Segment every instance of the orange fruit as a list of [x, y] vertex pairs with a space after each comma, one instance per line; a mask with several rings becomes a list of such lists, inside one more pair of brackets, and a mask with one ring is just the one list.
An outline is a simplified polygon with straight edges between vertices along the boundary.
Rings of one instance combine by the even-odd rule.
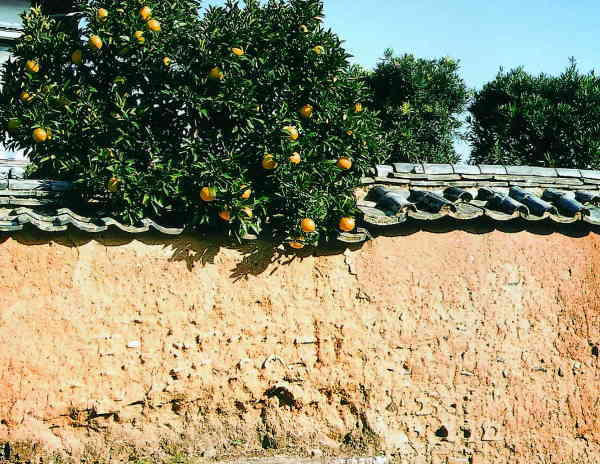
[[347, 135], [351, 136], [353, 135], [353, 131], [351, 130], [347, 130], [346, 133]]
[[289, 161], [293, 164], [299, 164], [302, 160], [300, 154], [296, 152], [295, 152], [289, 157]]
[[307, 26], [303, 24], [304, 25], [300, 25], [298, 29], [300, 31], [298, 32], [304, 33], [308, 33], [308, 31], [309, 31]]
[[[246, 188], [242, 193], [240, 196], [243, 199], [249, 199], [252, 193], [252, 190], [248, 188]], [[245, 188], [245, 186], [242, 186], [242, 188]]]
[[119, 178], [113, 177], [108, 180], [107, 185], [107, 190], [112, 193], [116, 192], [118, 189], [120, 182]]
[[25, 66], [28, 71], [32, 73], [36, 73], [39, 72], [40, 68], [40, 66], [38, 62], [34, 60], [28, 60], [25, 65]]
[[339, 222], [338, 226], [341, 231], [345, 232], [349, 232], [353, 230], [356, 226], [355, 219], [352, 217], [342, 217]]
[[315, 53], [315, 54], [320, 55], [324, 53], [325, 51], [324, 47], [320, 45], [316, 46], [311, 50]]
[[354, 105], [354, 109], [355, 113], [359, 113], [363, 111], [363, 107], [361, 103], [357, 103]]
[[92, 48], [99, 50], [103, 47], [103, 43], [100, 37], [96, 35], [92, 35], [89, 39], [88, 41], [88, 45]]
[[223, 80], [224, 78], [224, 74], [220, 67], [219, 68], [218, 66], [211, 69], [208, 74], [209, 79], [216, 80]]
[[342, 157], [336, 162], [337, 167], [343, 170], [347, 170], [351, 168], [353, 164], [351, 159], [347, 157]]
[[314, 232], [316, 229], [316, 225], [314, 221], [309, 218], [305, 218], [301, 221], [300, 226], [303, 232], [308, 233]]
[[299, 113], [301, 117], [306, 118], [311, 118], [313, 113], [313, 106], [308, 104], [306, 104], [299, 109]]
[[83, 60], [83, 54], [82, 50], [78, 49], [71, 54], [71, 60], [74, 64], [78, 65], [82, 64]]
[[159, 32], [161, 29], [161, 27], [160, 22], [154, 19], [152, 19], [147, 22], [147, 28], [151, 31], [155, 32]]
[[300, 249], [304, 248], [304, 244], [302, 242], [295, 240], [288, 243], [290, 247], [296, 249]]
[[49, 136], [48, 132], [44, 129], [40, 128], [37, 128], [33, 131], [32, 136], [33, 138], [36, 143], [42, 143], [47, 141], [49, 137]]
[[207, 202], [211, 202], [215, 200], [217, 195], [216, 194], [216, 189], [213, 187], [203, 187], [200, 191], [200, 197], [203, 201]]
[[283, 126], [283, 131], [287, 134], [289, 139], [293, 141], [297, 140], [299, 137], [299, 133], [297, 129], [293, 126], [285, 126], [284, 128]]
[[265, 154], [263, 158], [262, 163], [262, 167], [267, 170], [271, 170], [275, 169], [278, 165], [274, 158], [272, 154]]
[[109, 13], [105, 8], [101, 8], [99, 9], [98, 9], [96, 14], [96, 18], [99, 22], [103, 22], [107, 20]]
[[253, 212], [251, 208], [249, 207], [243, 207], [245, 208], [241, 208], [241, 211], [245, 213], [247, 217], [252, 218], [253, 216]]
[[152, 11], [148, 6], [143, 6], [139, 11], [140, 16], [142, 19], [142, 20], [146, 21], [151, 17]]
[[229, 211], [227, 210], [223, 210], [219, 212], [218, 215], [222, 220], [227, 222], [231, 220], [231, 215]]
[[29, 102], [33, 99], [33, 95], [25, 91], [22, 91], [19, 97], [21, 101], [25, 102]]
[[171, 59], [168, 57], [164, 57], [162, 61], [163, 61], [163, 64], [167, 67], [169, 67], [171, 64]]
[[231, 48], [231, 52], [235, 55], [238, 56], [242, 56], [245, 54], [244, 50], [240, 48], [234, 47], [235, 48]]
[[7, 127], [9, 131], [13, 131], [21, 127], [22, 123], [18, 118], [11, 118], [8, 120]]
[[134, 34], [134, 36], [138, 43], [142, 44], [145, 43], [145, 37], [143, 36], [143, 32], [138, 30]]

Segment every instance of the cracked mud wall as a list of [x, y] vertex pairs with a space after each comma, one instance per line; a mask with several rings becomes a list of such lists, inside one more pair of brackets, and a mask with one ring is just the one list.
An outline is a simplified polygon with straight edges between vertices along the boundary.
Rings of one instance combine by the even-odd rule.
[[0, 239], [0, 443], [37, 444], [37, 449], [60, 450], [77, 457], [87, 453], [116, 456], [129, 450], [152, 450], [168, 444], [199, 454], [222, 456], [285, 452], [300, 454], [319, 447], [328, 455], [387, 452], [399, 463], [600, 463], [600, 382], [598, 348], [600, 341], [600, 238], [592, 234], [576, 238], [559, 234], [537, 235], [527, 232], [474, 234], [457, 230], [439, 234], [421, 231], [402, 237], [380, 237], [358, 250], [319, 256], [275, 256], [266, 243], [236, 251], [188, 236], [177, 239], [38, 235], [24, 233]]

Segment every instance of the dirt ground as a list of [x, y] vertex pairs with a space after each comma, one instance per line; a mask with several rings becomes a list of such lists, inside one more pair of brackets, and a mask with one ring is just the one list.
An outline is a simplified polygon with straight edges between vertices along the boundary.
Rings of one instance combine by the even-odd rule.
[[15, 461], [55, 455], [64, 460], [152, 462], [179, 458], [205, 460], [253, 456], [387, 456], [391, 462], [425, 464], [540, 463], [600, 463], [600, 238], [594, 234], [575, 236], [514, 231], [416, 230], [405, 235], [378, 238], [357, 250], [323, 250], [298, 256], [279, 254], [263, 242], [239, 248], [189, 235], [172, 240], [150, 235], [141, 236], [68, 234], [56, 236], [25, 232], [0, 239], [0, 456]]

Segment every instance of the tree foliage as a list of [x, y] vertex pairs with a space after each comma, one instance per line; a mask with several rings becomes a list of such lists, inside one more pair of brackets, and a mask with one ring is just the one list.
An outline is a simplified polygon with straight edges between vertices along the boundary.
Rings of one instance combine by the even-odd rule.
[[[247, 0], [243, 6], [232, 0], [222, 7], [210, 7], [200, 16], [197, 0], [76, 0], [76, 7], [83, 15], [77, 26], [45, 16], [35, 7], [24, 16], [24, 34], [14, 49], [14, 58], [4, 66], [4, 85], [0, 98], [0, 120], [6, 129], [6, 139], [12, 148], [24, 149], [32, 164], [32, 175], [73, 181], [84, 201], [99, 202], [108, 212], [134, 224], [146, 216], [171, 224], [187, 223], [194, 226], [225, 228], [237, 237], [269, 227], [279, 241], [292, 241], [296, 247], [328, 239], [339, 232], [341, 218], [358, 215], [353, 190], [386, 150], [380, 138], [377, 115], [367, 105], [369, 92], [337, 35], [322, 26], [323, 6], [321, 0]], [[300, 226], [306, 217], [314, 222], [314, 229]], [[346, 220], [341, 229], [354, 225]]]
[[469, 109], [471, 126], [469, 137], [473, 146], [472, 161], [476, 163], [484, 163], [587, 168], [600, 168], [600, 77], [593, 73], [583, 74], [578, 71], [575, 61], [571, 60], [570, 66], [559, 76], [551, 76], [544, 74], [534, 76], [519, 68], [506, 72], [501, 70], [493, 81], [488, 83], [477, 93]]
[[454, 142], [460, 135], [459, 130], [461, 126], [460, 115], [464, 110], [469, 96], [465, 83], [458, 74], [459, 63], [451, 58], [433, 59], [423, 59], [407, 54], [398, 57], [394, 55], [392, 50], [387, 50], [369, 79], [373, 94], [372, 107], [380, 112], [383, 125], [391, 145], [391, 161], [408, 162], [455, 163], [459, 158], [454, 148]]

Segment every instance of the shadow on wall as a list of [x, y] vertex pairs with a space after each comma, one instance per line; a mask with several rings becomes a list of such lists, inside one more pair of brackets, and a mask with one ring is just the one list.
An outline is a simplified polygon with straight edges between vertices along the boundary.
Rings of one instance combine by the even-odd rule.
[[[237, 250], [243, 257], [232, 272], [231, 278], [237, 280], [249, 275], [259, 275], [266, 271], [272, 264], [278, 263], [269, 273], [274, 274], [280, 266], [284, 266], [296, 260], [308, 257], [341, 254], [347, 249], [358, 249], [366, 244], [348, 244], [337, 242], [318, 248], [307, 248], [303, 250], [292, 250], [283, 246], [275, 247], [271, 242], [260, 240], [237, 243], [231, 239], [214, 234], [198, 233], [185, 233], [177, 237], [166, 236], [155, 232], [139, 234], [129, 234], [116, 229], [108, 233], [95, 234], [74, 230], [59, 234], [41, 231], [29, 225], [23, 231], [12, 233], [0, 233], [0, 245], [10, 237], [27, 246], [45, 245], [56, 243], [64, 246], [76, 248], [93, 241], [108, 247], [115, 247], [125, 245], [134, 241], [171, 250], [170, 262], [184, 262], [190, 272], [198, 265], [212, 264], [222, 248]], [[495, 221], [486, 217], [468, 221], [446, 217], [432, 222], [410, 220], [402, 224], [377, 228], [370, 225], [370, 233], [375, 241], [379, 236], [386, 237], [408, 236], [421, 232], [440, 234], [457, 231], [480, 235], [496, 231], [507, 233], [515, 233], [526, 232], [537, 235], [559, 234], [574, 238], [581, 238], [593, 233], [600, 233], [600, 228], [583, 222], [568, 224], [555, 223], [550, 220], [534, 222], [518, 219], [505, 222]]]

